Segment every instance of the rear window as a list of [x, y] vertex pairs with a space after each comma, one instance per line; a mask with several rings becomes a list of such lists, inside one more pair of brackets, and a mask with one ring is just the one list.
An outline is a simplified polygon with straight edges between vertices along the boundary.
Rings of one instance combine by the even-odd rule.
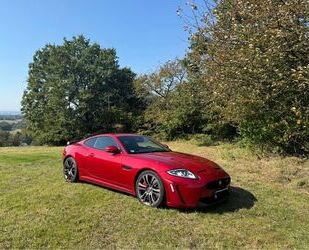
[[100, 149], [104, 149], [108, 146], [116, 146], [118, 149], [119, 147], [115, 140], [110, 137], [106, 136], [101, 136], [103, 137], [97, 137], [94, 145], [94, 148]]
[[95, 143], [97, 138], [91, 138], [87, 140], [84, 142], [85, 145], [90, 147], [94, 147]]

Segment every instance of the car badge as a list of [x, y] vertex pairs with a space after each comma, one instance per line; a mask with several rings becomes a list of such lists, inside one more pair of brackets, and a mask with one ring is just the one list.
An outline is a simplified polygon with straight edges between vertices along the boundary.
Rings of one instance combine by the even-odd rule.
[[223, 185], [222, 184], [222, 181], [220, 179], [219, 181], [219, 186]]

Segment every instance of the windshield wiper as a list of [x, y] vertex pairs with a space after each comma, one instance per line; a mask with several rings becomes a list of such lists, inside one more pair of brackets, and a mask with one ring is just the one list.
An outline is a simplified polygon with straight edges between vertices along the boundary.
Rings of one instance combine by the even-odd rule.
[[141, 151], [144, 153], [148, 153], [161, 152], [168, 152], [168, 150], [163, 149], [161, 150], [157, 150], [145, 151]]

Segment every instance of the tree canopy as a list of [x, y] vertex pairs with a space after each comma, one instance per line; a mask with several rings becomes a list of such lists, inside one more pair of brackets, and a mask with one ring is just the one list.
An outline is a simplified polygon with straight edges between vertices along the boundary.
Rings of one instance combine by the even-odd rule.
[[[146, 124], [153, 124], [152, 129], [155, 133], [164, 133], [164, 137], [170, 139], [188, 134], [202, 133], [210, 136], [215, 139], [229, 139], [240, 136], [244, 141], [267, 148], [272, 151], [299, 154], [309, 154], [309, 2], [304, 0], [277, 1], [235, 0], [223, 0], [216, 2], [215, 6], [210, 6], [208, 1], [204, 1], [205, 5], [196, 6], [192, 1], [188, 4], [193, 14], [193, 18], [185, 19], [186, 24], [189, 31], [190, 50], [182, 61], [185, 83], [179, 83], [168, 92], [168, 98], [160, 92], [165, 79], [159, 71], [139, 78], [146, 88], [150, 86], [159, 88], [154, 89], [152, 101], [145, 112]], [[168, 64], [161, 67], [168, 69]]]
[[132, 126], [131, 122], [137, 101], [133, 87], [133, 80], [135, 75], [129, 68], [120, 68], [115, 50], [103, 48], [82, 36], [78, 36], [70, 40], [65, 39], [63, 45], [47, 45], [35, 53], [33, 60], [29, 65], [28, 85], [22, 100], [22, 111], [27, 121], [27, 129], [36, 139], [42, 143], [61, 144], [68, 140], [79, 138], [91, 133], [115, 130], [115, 124], [120, 124], [129, 130]]
[[[213, 18], [204, 14], [200, 28], [191, 37], [191, 44], [192, 48], [189, 58], [193, 66], [191, 70], [200, 80], [205, 85], [206, 95], [213, 99], [213, 109], [219, 111], [221, 120], [237, 125], [241, 136], [255, 143], [275, 148], [280, 151], [299, 153], [309, 152], [309, 42], [309, 2], [304, 0], [280, 1], [266, 1], [262, 2], [253, 0], [224, 0], [219, 2], [212, 12]], [[212, 24], [209, 20], [216, 20]]]
[[113, 131], [118, 124], [122, 125], [126, 131], [138, 131], [144, 133], [160, 135], [166, 139], [171, 139], [198, 134], [199, 138], [204, 138], [207, 143], [211, 140], [241, 139], [245, 142], [275, 152], [303, 155], [309, 155], [309, 2], [305, 0], [277, 1], [273, 0], [262, 1], [254, 0], [222, 0], [220, 1], [201, 1], [206, 4], [198, 6], [192, 2], [188, 2], [194, 17], [185, 22], [189, 32], [190, 49], [183, 59], [170, 61], [162, 65], [154, 72], [137, 76], [129, 69], [119, 67], [115, 49], [102, 48], [81, 36], [66, 41], [61, 45], [47, 45], [35, 53], [33, 61], [29, 66], [28, 86], [23, 97], [22, 110], [27, 120], [28, 131], [42, 143], [60, 144], [69, 139], [80, 137], [93, 132]]

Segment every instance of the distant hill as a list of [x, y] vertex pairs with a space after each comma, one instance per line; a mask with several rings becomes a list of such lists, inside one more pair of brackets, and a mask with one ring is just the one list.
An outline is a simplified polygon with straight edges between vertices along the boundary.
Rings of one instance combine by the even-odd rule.
[[19, 111], [0, 111], [0, 115], [21, 115], [21, 112]]
[[24, 118], [21, 113], [22, 112], [14, 111], [0, 111], [0, 131], [15, 132], [26, 127], [26, 123]]
[[21, 122], [19, 121], [23, 120], [23, 116], [20, 111], [0, 111], [0, 121], [5, 121], [10, 123], [14, 122], [12, 123]]

